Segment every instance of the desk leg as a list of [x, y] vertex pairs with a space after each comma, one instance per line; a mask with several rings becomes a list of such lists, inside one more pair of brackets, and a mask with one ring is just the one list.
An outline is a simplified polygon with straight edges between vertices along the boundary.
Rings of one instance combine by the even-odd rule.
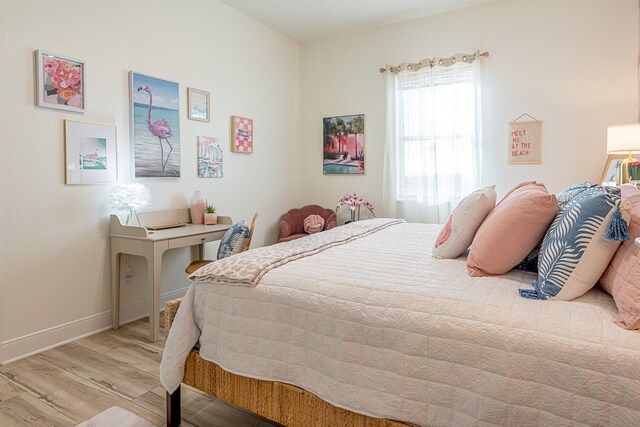
[[203, 260], [204, 258], [205, 252], [204, 247], [204, 243], [200, 243], [202, 244], [197, 244], [192, 246], [189, 248], [190, 252], [191, 261]]
[[120, 253], [112, 250], [111, 253], [111, 274], [112, 296], [112, 329], [119, 329], [119, 315], [120, 293]]
[[148, 282], [150, 298], [150, 311], [149, 315], [150, 325], [150, 338], [151, 342], [156, 342], [159, 338], [159, 327], [160, 305], [161, 280], [162, 262], [162, 258], [163, 250], [155, 248], [153, 252], [153, 260], [147, 259], [148, 273]]

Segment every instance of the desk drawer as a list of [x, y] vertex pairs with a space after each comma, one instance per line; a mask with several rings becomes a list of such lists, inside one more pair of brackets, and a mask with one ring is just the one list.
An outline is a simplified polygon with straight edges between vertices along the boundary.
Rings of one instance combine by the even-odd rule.
[[211, 233], [204, 235], [199, 235], [177, 238], [169, 240], [168, 245], [168, 249], [178, 248], [196, 245], [214, 241], [221, 239], [216, 233]]

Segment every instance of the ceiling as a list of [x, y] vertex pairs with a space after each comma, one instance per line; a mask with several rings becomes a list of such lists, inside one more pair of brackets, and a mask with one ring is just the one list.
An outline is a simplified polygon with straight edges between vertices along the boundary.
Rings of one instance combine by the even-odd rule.
[[358, 30], [396, 23], [488, 2], [493, 0], [221, 0], [232, 7], [278, 31], [300, 42], [315, 40]]

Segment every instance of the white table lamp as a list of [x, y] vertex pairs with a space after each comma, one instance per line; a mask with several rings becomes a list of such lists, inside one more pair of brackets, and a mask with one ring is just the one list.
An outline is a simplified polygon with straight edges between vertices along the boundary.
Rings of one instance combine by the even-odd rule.
[[640, 123], [633, 123], [629, 124], [613, 125], [608, 127], [607, 132], [607, 152], [610, 154], [628, 154], [628, 158], [624, 160], [621, 166], [621, 183], [625, 183], [629, 181], [628, 163], [636, 161], [631, 154], [640, 152]]
[[126, 225], [129, 225], [130, 220], [135, 216], [138, 222], [138, 225], [142, 226], [142, 225], [136, 211], [150, 204], [151, 196], [149, 189], [144, 184], [136, 183], [130, 183], [132, 184], [117, 185], [113, 188], [109, 196], [109, 202], [114, 209], [127, 211]]

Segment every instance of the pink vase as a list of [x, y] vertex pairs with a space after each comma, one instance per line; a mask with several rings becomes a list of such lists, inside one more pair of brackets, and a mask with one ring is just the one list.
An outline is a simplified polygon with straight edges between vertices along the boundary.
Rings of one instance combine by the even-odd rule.
[[190, 212], [191, 220], [192, 224], [203, 224], [205, 209], [206, 211], [207, 202], [206, 200], [199, 191], [196, 191], [192, 197], [190, 203]]

